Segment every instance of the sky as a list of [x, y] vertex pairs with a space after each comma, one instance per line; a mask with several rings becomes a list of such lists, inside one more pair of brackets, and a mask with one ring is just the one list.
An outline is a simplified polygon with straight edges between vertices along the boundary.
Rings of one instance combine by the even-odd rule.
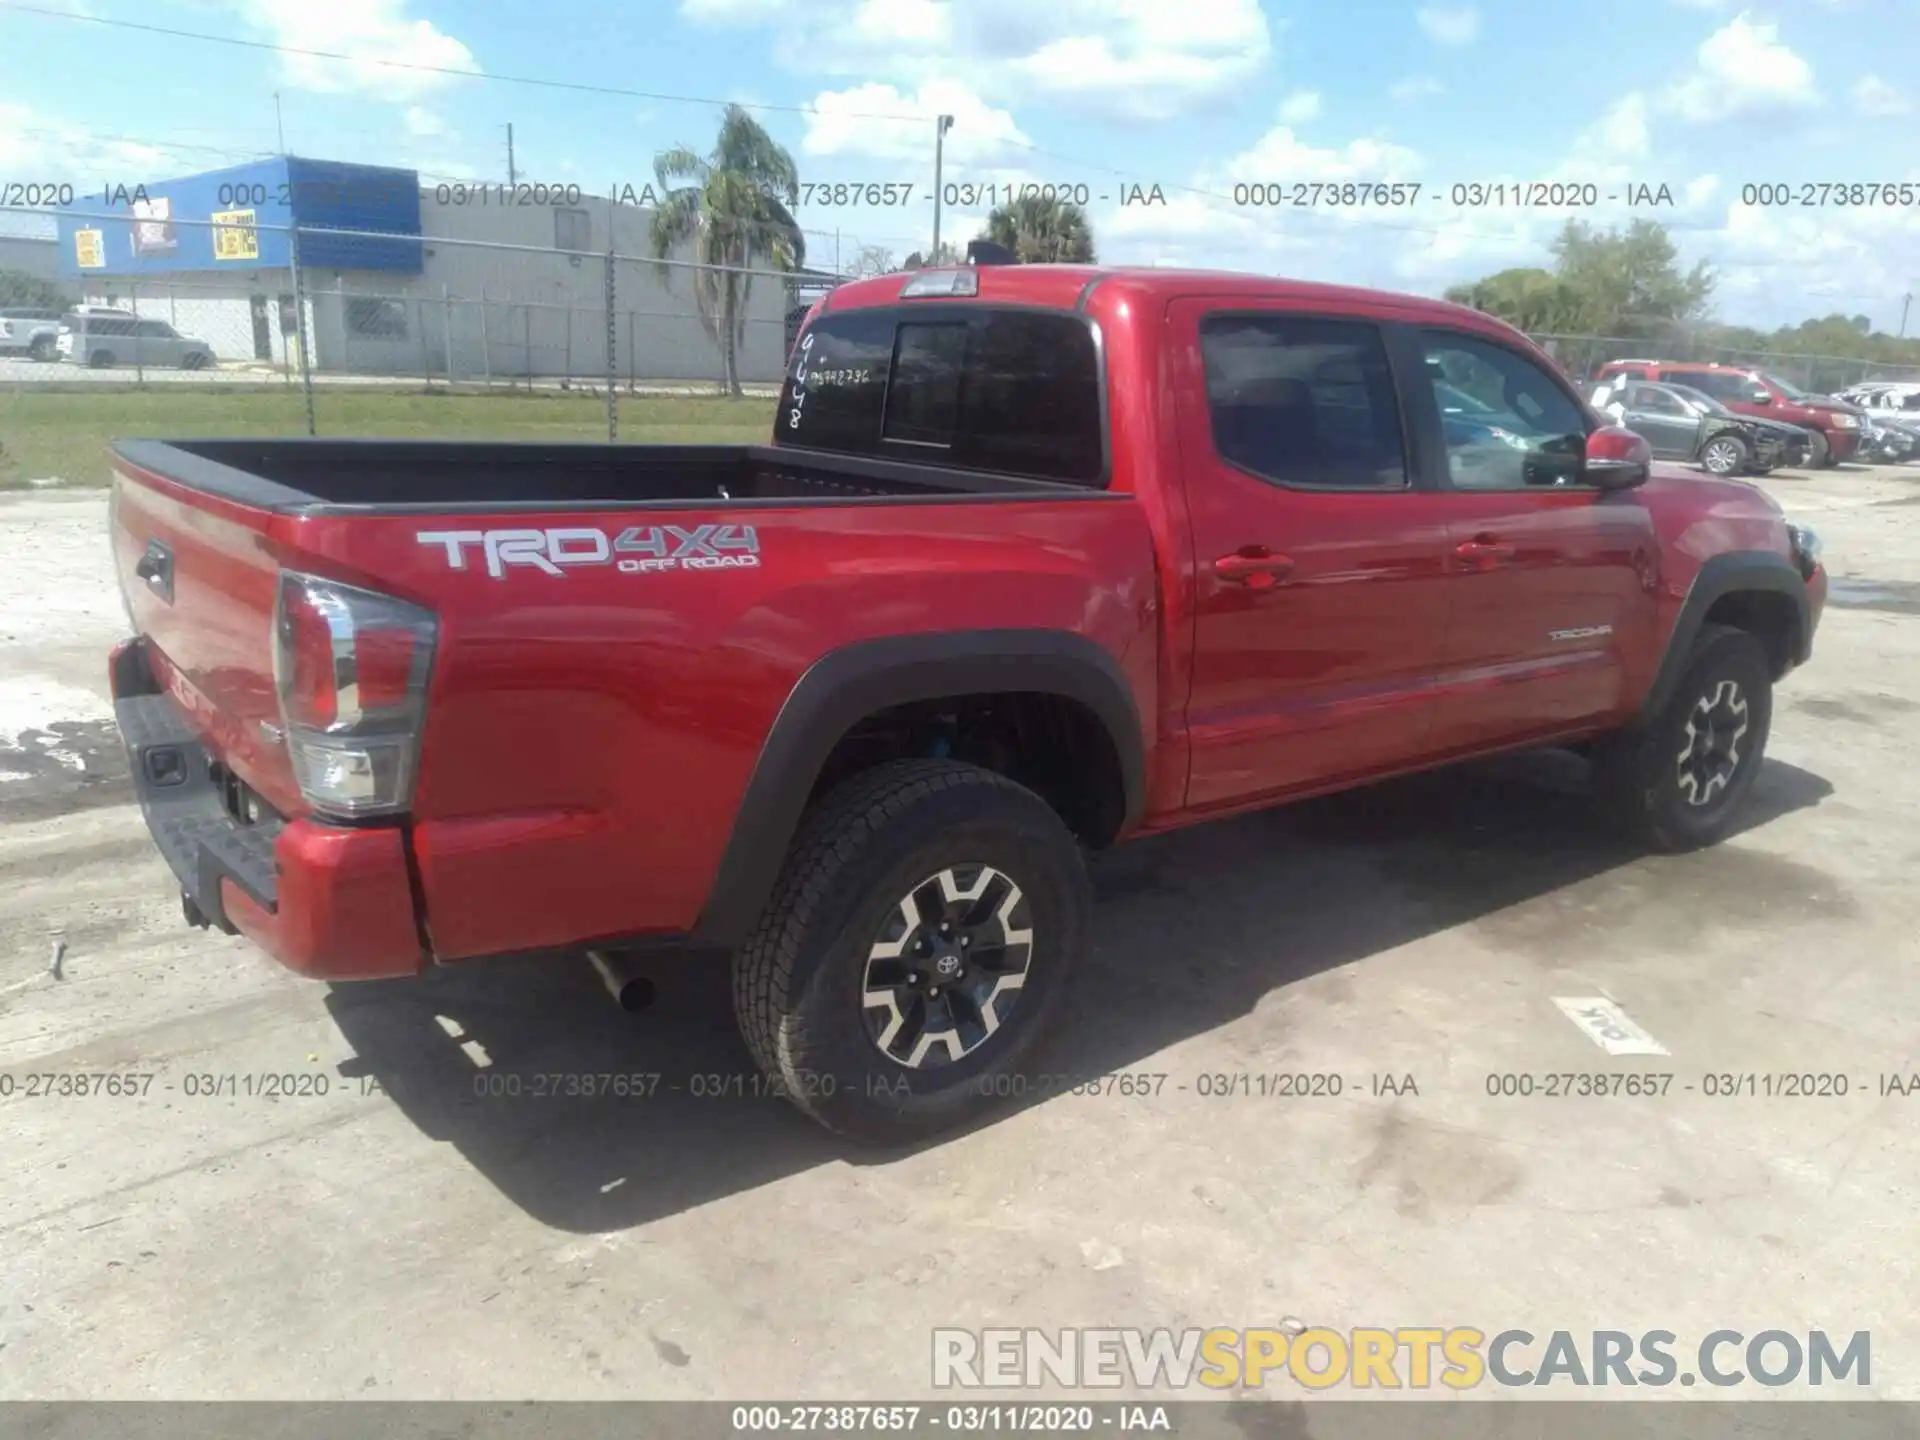
[[[1894, 331], [1920, 278], [1920, 4], [1913, 0], [1798, 0], [1745, 9], [1735, 0], [1440, 0], [844, 0], [653, 0], [624, 4], [507, 4], [484, 0], [0, 0], [0, 185], [67, 181], [85, 192], [219, 168], [279, 151], [275, 94], [287, 151], [315, 158], [414, 167], [427, 183], [506, 180], [509, 122], [520, 179], [605, 192], [653, 181], [653, 156], [668, 146], [711, 147], [724, 102], [745, 103], [799, 164], [810, 263], [848, 264], [863, 245], [904, 256], [932, 239], [936, 115], [946, 114], [944, 237], [969, 238], [1006, 185], [1049, 184], [1086, 203], [1102, 261], [1250, 270], [1429, 294], [1511, 265], [1550, 264], [1548, 242], [1569, 214], [1608, 228], [1642, 216], [1667, 224], [1688, 263], [1707, 259], [1719, 272], [1715, 318], [1767, 328], [1839, 311]], [[903, 188], [860, 196], [816, 187], [889, 183]]]

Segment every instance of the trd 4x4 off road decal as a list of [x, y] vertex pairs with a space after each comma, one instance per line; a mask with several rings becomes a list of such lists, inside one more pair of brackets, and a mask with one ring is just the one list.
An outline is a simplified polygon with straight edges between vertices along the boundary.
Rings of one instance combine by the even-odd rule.
[[488, 575], [502, 579], [508, 566], [529, 566], [558, 577], [566, 567], [613, 565], [622, 573], [647, 573], [675, 570], [712, 570], [756, 567], [761, 563], [755, 527], [726, 524], [704, 524], [688, 529], [673, 525], [628, 527], [615, 536], [593, 527], [524, 528], [462, 531], [446, 530], [417, 532], [418, 543], [443, 547], [451, 569], [467, 570], [470, 548], [480, 549]]

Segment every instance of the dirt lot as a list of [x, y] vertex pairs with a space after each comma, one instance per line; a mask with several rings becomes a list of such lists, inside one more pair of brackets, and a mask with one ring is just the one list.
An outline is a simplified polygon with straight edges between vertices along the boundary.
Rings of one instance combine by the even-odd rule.
[[[850, 1152], [775, 1101], [710, 1095], [749, 1069], [712, 968], [667, 972], [652, 1012], [620, 1014], [581, 965], [513, 964], [437, 973], [421, 983], [331, 988], [290, 978], [242, 943], [190, 931], [130, 799], [104, 694], [102, 655], [124, 624], [106, 564], [99, 492], [0, 496], [0, 1079], [7, 1203], [0, 1211], [0, 1398], [911, 1397], [928, 1392], [933, 1326], [1415, 1325], [1551, 1329], [1872, 1331], [1872, 1395], [1920, 1399], [1920, 1319], [1910, 1285], [1920, 1164], [1920, 1099], [1882, 1095], [1882, 1076], [1920, 1072], [1915, 730], [1920, 702], [1920, 469], [1768, 479], [1792, 516], [1821, 530], [1837, 583], [1811, 666], [1784, 687], [1748, 830], [1719, 850], [1678, 859], [1634, 857], [1595, 832], [1567, 757], [1525, 757], [1147, 842], [1104, 862], [1092, 973], [1048, 1071], [1165, 1075], [1156, 1096], [1053, 1094], [960, 1138], [885, 1160]], [[662, 1074], [649, 1100], [483, 1099], [475, 1077], [612, 1070]], [[1663, 1097], [1492, 1098], [1489, 1074], [1671, 1071]], [[1554, 1002], [1610, 996], [1671, 1055], [1609, 1057]], [[1344, 1076], [1338, 1098], [1207, 1097], [1202, 1076], [1282, 1072]], [[1709, 1098], [1706, 1075], [1845, 1075], [1847, 1096]], [[155, 1077], [146, 1096], [28, 1097], [30, 1076], [112, 1070]], [[271, 1074], [326, 1094], [197, 1093]], [[1374, 1094], [1378, 1075], [1413, 1078], [1418, 1094]]]

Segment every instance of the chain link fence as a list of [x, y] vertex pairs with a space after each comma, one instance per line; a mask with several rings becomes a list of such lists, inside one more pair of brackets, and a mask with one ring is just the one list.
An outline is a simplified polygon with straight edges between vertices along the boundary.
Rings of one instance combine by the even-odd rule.
[[1766, 350], [1737, 349], [1684, 339], [1656, 341], [1585, 335], [1535, 334], [1531, 338], [1556, 359], [1567, 373], [1582, 380], [1591, 376], [1597, 368], [1611, 360], [1637, 358], [1698, 363], [1710, 362], [1766, 371], [1814, 394], [1831, 394], [1867, 381], [1920, 382], [1920, 366], [1905, 366], [1862, 359]]
[[[483, 213], [430, 203], [424, 194], [419, 234], [264, 225], [246, 210], [202, 219], [61, 211], [60, 246], [77, 268], [62, 284], [69, 311], [5, 324], [0, 336], [0, 481], [18, 480], [19, 455], [42, 429], [92, 436], [94, 459], [47, 458], [46, 465], [97, 469], [98, 442], [124, 436], [198, 433], [372, 435], [693, 442], [762, 439], [800, 316], [842, 278], [830, 271], [788, 272], [761, 263], [724, 268], [696, 263], [686, 252], [654, 254], [650, 211], [587, 197], [578, 205]], [[1702, 343], [1543, 333], [1534, 337], [1572, 374], [1583, 379], [1606, 360], [1637, 355], [1758, 367], [1819, 393], [1871, 379], [1920, 380], [1920, 369], [1828, 356], [1733, 350]], [[0, 212], [0, 217], [36, 216], [51, 227], [52, 211]], [[80, 389], [86, 405], [49, 398]]]
[[[66, 311], [19, 322], [19, 334], [0, 333], [0, 467], [21, 448], [8, 437], [49, 425], [80, 425], [102, 438], [196, 433], [432, 436], [685, 442], [764, 439], [797, 320], [814, 298], [840, 281], [833, 273], [699, 264], [683, 253], [653, 254], [644, 211], [600, 205], [523, 220], [524, 240], [170, 219], [148, 226], [122, 212], [66, 217], [60, 245], [78, 257], [77, 277], [61, 281]], [[182, 268], [187, 254], [211, 254], [220, 269]], [[52, 397], [85, 391], [85, 404]], [[24, 478], [0, 468], [0, 482]]]

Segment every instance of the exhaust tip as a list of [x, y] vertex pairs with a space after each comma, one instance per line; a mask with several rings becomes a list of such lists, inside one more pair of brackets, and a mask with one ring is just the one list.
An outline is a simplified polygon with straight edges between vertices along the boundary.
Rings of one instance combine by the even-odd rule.
[[633, 1013], [644, 1011], [653, 1004], [657, 992], [653, 980], [640, 972], [629, 958], [600, 951], [589, 951], [587, 957], [610, 995], [624, 1012]]

